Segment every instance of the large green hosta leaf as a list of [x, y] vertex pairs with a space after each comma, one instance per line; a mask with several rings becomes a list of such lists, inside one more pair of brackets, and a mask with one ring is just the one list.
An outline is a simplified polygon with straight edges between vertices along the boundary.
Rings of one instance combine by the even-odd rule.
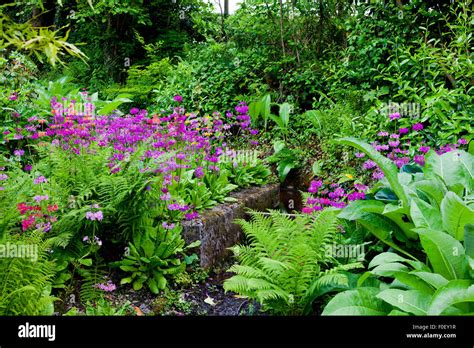
[[474, 210], [468, 207], [456, 194], [452, 192], [448, 192], [445, 196], [441, 203], [441, 214], [443, 222], [443, 228], [451, 235], [460, 241], [464, 240], [464, 228], [466, 224], [474, 222]]
[[464, 245], [466, 253], [468, 256], [474, 259], [474, 224], [473, 223], [465, 225], [464, 240]]
[[377, 298], [381, 299], [393, 306], [403, 311], [417, 315], [426, 315], [431, 301], [431, 296], [427, 294], [420, 291], [414, 290], [386, 289], [378, 294]]
[[380, 214], [384, 211], [385, 205], [383, 202], [375, 200], [357, 200], [349, 203], [341, 212], [337, 217], [349, 220], [357, 220], [367, 212]]
[[436, 230], [442, 230], [442, 223], [441, 216], [439, 210], [431, 205], [420, 199], [414, 198], [411, 202], [410, 213], [412, 220], [417, 228], [424, 228]]
[[402, 186], [398, 180], [398, 170], [395, 164], [389, 159], [383, 156], [379, 153], [370, 145], [364, 142], [352, 137], [346, 137], [338, 140], [337, 142], [345, 145], [349, 145], [367, 154], [368, 157], [377, 163], [377, 164], [383, 172], [389, 183], [391, 188], [397, 196], [401, 201], [403, 206], [406, 207], [408, 206], [408, 199], [406, 196]]
[[[474, 302], [474, 286], [471, 281], [465, 280], [453, 280], [438, 290], [433, 297], [431, 304], [428, 310], [428, 315], [439, 315], [441, 314], [450, 307], [454, 305], [469, 302]], [[463, 304], [463, 312], [468, 313], [474, 309], [467, 304]]]
[[429, 151], [426, 157], [425, 171], [424, 169], [426, 178], [431, 178], [438, 177], [442, 179], [450, 189], [456, 192], [460, 192], [465, 186], [471, 190], [474, 188], [474, 156], [471, 155], [463, 151], [456, 150], [454, 151], [448, 152], [440, 156], [433, 151]]
[[461, 279], [466, 276], [467, 268], [467, 262], [464, 248], [461, 243], [448, 234], [447, 233], [434, 230], [420, 229], [415, 229], [420, 236], [420, 238], [423, 248], [427, 255], [434, 272], [439, 274], [449, 280], [456, 279]]
[[380, 288], [366, 287], [356, 289], [343, 292], [336, 295], [325, 307], [322, 315], [352, 315], [359, 316], [363, 315], [380, 316], [386, 315], [391, 311], [391, 307], [386, 303], [375, 296], [380, 292]]
[[412, 273], [400, 272], [395, 272], [394, 275], [395, 279], [400, 282], [415, 290], [417, 290], [423, 293], [428, 295], [432, 295], [434, 292], [436, 288], [433, 287], [429, 285], [429, 284]]
[[401, 232], [400, 228], [393, 222], [389, 219], [383, 216], [378, 215], [374, 213], [365, 213], [360, 215], [359, 219], [357, 221], [375, 236], [383, 242], [400, 252], [413, 259], [417, 259], [416, 258], [398, 246], [394, 241], [391, 234], [398, 230], [399, 234]]
[[415, 189], [422, 192], [428, 196], [439, 206], [441, 205], [441, 202], [445, 195], [447, 191], [446, 187], [440, 180], [434, 179], [428, 180], [422, 180], [415, 182], [412, 184]]
[[438, 289], [448, 283], [448, 280], [439, 274], [430, 272], [420, 271], [416, 270], [409, 273], [413, 275], [422, 280], [431, 286], [435, 289]]

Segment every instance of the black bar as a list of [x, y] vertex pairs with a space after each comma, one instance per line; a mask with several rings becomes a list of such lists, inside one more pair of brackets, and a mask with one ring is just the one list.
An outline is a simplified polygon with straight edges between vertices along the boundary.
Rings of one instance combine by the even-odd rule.
[[[303, 345], [312, 346], [316, 344], [362, 346], [372, 345], [383, 346], [394, 344], [399, 345], [466, 347], [474, 347], [474, 317], [271, 317], [169, 317], [0, 317], [0, 348], [6, 348], [16, 345], [32, 345], [37, 346], [64, 345], [123, 345], [138, 346], [147, 342], [164, 347], [211, 345], [226, 346], [232, 344], [241, 345], [281, 345], [292, 347]], [[55, 340], [51, 342], [46, 338], [18, 338], [19, 326], [27, 323], [37, 325], [55, 325]], [[449, 335], [456, 334], [455, 338], [436, 338], [432, 337], [416, 338], [408, 338], [407, 334]]]

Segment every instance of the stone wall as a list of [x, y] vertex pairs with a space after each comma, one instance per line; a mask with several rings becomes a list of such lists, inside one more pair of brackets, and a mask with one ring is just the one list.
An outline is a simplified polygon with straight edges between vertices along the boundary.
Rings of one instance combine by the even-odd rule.
[[183, 222], [183, 236], [186, 242], [190, 243], [197, 240], [201, 241], [199, 253], [201, 267], [206, 268], [214, 268], [220, 266], [231, 253], [228, 248], [242, 241], [243, 235], [241, 228], [233, 222], [235, 219], [246, 218], [245, 210], [248, 208], [255, 210], [264, 211], [268, 209], [278, 208], [279, 202], [279, 184], [270, 184], [260, 187], [254, 187], [242, 190], [231, 194], [230, 196], [236, 198], [238, 202], [220, 204], [212, 209], [202, 212], [200, 218], [193, 221], [187, 221]]

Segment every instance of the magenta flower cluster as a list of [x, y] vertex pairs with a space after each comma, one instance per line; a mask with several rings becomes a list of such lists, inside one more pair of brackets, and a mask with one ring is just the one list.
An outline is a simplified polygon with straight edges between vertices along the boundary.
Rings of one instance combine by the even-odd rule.
[[326, 207], [344, 208], [349, 201], [361, 200], [365, 199], [365, 191], [367, 191], [368, 187], [362, 184], [354, 184], [350, 189], [344, 188], [339, 184], [334, 183], [325, 188], [324, 187], [322, 180], [313, 180], [310, 184], [308, 191], [312, 195], [306, 199], [305, 206], [302, 210], [303, 213], [308, 214], [322, 210]]
[[[372, 147], [383, 155], [392, 160], [398, 168], [400, 168], [412, 162], [421, 166], [425, 165], [425, 154], [430, 150], [430, 146], [427, 147], [423, 132], [425, 128], [422, 122], [417, 122], [408, 127], [402, 127], [392, 133], [384, 130], [377, 133], [377, 139], [372, 142]], [[362, 165], [362, 169], [371, 173], [372, 178], [377, 180], [381, 179], [385, 176], [376, 163], [371, 160], [366, 160]], [[442, 145], [439, 149], [435, 150], [439, 155], [453, 150], [467, 144], [466, 139], [459, 139], [456, 144], [450, 144]], [[402, 118], [399, 113], [389, 115], [390, 121], [398, 120]], [[355, 153], [355, 158], [360, 158], [365, 157], [360, 153]]]
[[[120, 116], [115, 114], [98, 116], [74, 112], [62, 106], [67, 104], [68, 100], [64, 98], [60, 101], [55, 97], [51, 100], [52, 116], [49, 122], [35, 117], [29, 119], [30, 124], [17, 131], [17, 138], [22, 138], [26, 133], [29, 138], [43, 137], [42, 143], [49, 141], [51, 145], [78, 156], [94, 156], [108, 153], [107, 165], [112, 175], [119, 175], [126, 170], [138, 170], [153, 179], [149, 182], [156, 183], [158, 187], [148, 184], [145, 189], [149, 191], [156, 189], [161, 190], [160, 197], [173, 222], [182, 219], [191, 220], [200, 217], [193, 205], [184, 204], [178, 188], [184, 172], [192, 170], [199, 186], [207, 175], [219, 175], [221, 157], [227, 150], [225, 139], [228, 135], [237, 134], [252, 144], [258, 144], [251, 138], [259, 132], [251, 128], [248, 107], [245, 103], [240, 103], [235, 107], [235, 111], [228, 111], [223, 114], [217, 112], [202, 116], [187, 112], [182, 106], [183, 99], [179, 94], [172, 99], [179, 104], [167, 113], [149, 115], [147, 110], [132, 108], [128, 115]], [[94, 208], [85, 213], [85, 219], [92, 221], [100, 221], [104, 218], [102, 211]], [[43, 176], [34, 178], [34, 184], [48, 183], [48, 179]], [[14, 155], [20, 157], [24, 155], [24, 150], [16, 149]], [[27, 164], [23, 167], [27, 172], [33, 168]]]

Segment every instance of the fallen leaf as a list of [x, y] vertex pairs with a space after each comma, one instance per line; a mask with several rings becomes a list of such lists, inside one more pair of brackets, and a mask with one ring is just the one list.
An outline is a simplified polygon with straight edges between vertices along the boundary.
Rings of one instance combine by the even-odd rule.
[[134, 308], [135, 313], [136, 311], [137, 316], [144, 316], [144, 315], [140, 308], [136, 306]]
[[213, 301], [215, 300], [209, 296], [207, 296], [207, 298], [203, 301], [206, 303], [212, 306], [214, 306], [217, 304]]

